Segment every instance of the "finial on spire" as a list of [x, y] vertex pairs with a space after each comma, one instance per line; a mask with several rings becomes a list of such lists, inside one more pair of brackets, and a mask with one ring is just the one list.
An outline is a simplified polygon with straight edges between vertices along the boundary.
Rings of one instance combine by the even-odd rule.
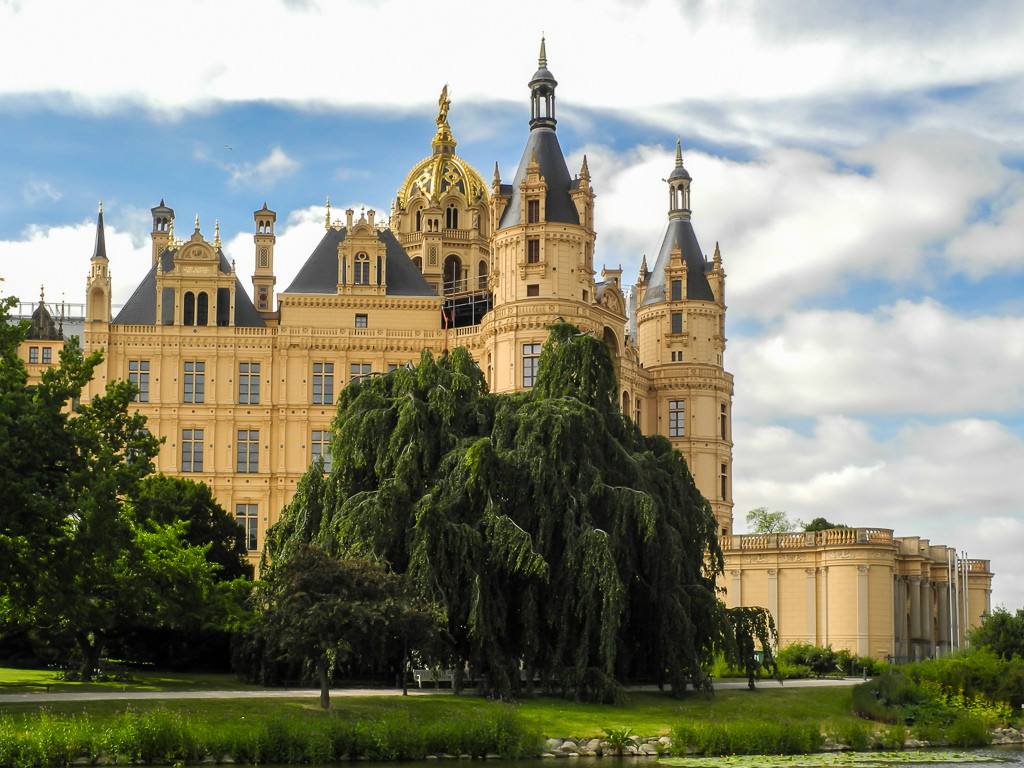
[[581, 179], [589, 181], [590, 177], [587, 157], [588, 156], [584, 155], [582, 165], [580, 172], [580, 177]]
[[44, 285], [41, 284], [40, 289], [40, 301], [41, 305], [44, 301], [45, 295]]
[[195, 230], [198, 232], [200, 228], [199, 214], [197, 213], [196, 212], [195, 219]]
[[540, 46], [540, 50], [538, 64], [541, 69], [547, 66], [546, 49], [544, 33], [542, 31], [542, 37]]
[[98, 208], [98, 213], [101, 214], [103, 213], [102, 202], [103, 201], [99, 201]]
[[330, 199], [327, 195], [326, 202], [325, 227], [325, 229], [329, 230], [331, 226], [330, 219]]
[[682, 167], [683, 163], [683, 159], [681, 151], [681, 142], [677, 137], [676, 167]]
[[219, 228], [219, 219], [215, 219], [215, 231], [214, 248], [220, 248], [221, 244]]

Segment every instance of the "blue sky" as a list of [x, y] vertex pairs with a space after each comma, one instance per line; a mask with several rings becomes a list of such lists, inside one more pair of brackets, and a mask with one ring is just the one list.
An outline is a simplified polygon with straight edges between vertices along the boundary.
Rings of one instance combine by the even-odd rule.
[[306, 0], [151, 3], [0, 0], [0, 286], [0, 291], [34, 302], [43, 283], [49, 300], [83, 301], [98, 200], [103, 201], [116, 304], [124, 300], [148, 265], [149, 209], [164, 199], [176, 211], [178, 233], [189, 233], [197, 213], [207, 238], [218, 220], [225, 249], [243, 275], [251, 274], [253, 214], [265, 202], [278, 213], [278, 287], [283, 289], [320, 238], [326, 197], [336, 211], [370, 206], [384, 215], [410, 167], [429, 153], [440, 86], [448, 83], [459, 154], [490, 180], [496, 161], [509, 182], [527, 137], [528, 89], [542, 31], [558, 86], [558, 134], [572, 171], [587, 157], [596, 193], [597, 265], [620, 266], [634, 280], [642, 255], [656, 253], [665, 224], [667, 177], [678, 137], [693, 181], [693, 223], [706, 254], [720, 243], [728, 279], [727, 368], [736, 375], [734, 471], [737, 531], [747, 510], [763, 505], [794, 517], [893, 528], [897, 535], [918, 535], [994, 562], [994, 605], [1024, 606], [1024, 208], [1024, 6], [1014, 2], [805, 3], [646, 0], [524, 1], [515, 7], [449, 0], [432, 3]]

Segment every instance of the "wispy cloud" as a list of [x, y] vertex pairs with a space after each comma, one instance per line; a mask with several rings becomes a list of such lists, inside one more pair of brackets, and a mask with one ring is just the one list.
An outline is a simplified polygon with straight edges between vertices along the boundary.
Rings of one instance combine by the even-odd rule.
[[299, 162], [291, 158], [279, 147], [274, 147], [266, 157], [256, 163], [229, 164], [230, 174], [229, 183], [236, 188], [247, 187], [254, 187], [262, 189], [272, 186], [276, 182], [297, 172], [301, 166]]

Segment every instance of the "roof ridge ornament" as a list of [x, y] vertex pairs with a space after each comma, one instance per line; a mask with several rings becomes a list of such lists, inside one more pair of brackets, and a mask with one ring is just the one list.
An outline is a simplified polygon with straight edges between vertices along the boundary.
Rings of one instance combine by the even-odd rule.
[[451, 103], [448, 94], [448, 84], [445, 83], [438, 100], [438, 114], [435, 121], [438, 128], [435, 137], [431, 143], [434, 155], [443, 154], [453, 154], [456, 142], [453, 136], [447, 119]]
[[547, 67], [546, 47], [544, 34], [542, 31], [542, 37], [540, 46], [540, 50], [538, 62], [538, 66], [541, 68]]

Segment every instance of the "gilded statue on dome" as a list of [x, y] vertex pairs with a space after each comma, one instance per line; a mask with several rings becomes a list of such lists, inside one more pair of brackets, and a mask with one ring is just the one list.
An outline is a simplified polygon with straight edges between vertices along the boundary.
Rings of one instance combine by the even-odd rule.
[[443, 88], [438, 102], [439, 106], [439, 111], [436, 122], [439, 127], [445, 125], [447, 122], [447, 117], [450, 106], [450, 101], [448, 98], [448, 88], [446, 83]]

